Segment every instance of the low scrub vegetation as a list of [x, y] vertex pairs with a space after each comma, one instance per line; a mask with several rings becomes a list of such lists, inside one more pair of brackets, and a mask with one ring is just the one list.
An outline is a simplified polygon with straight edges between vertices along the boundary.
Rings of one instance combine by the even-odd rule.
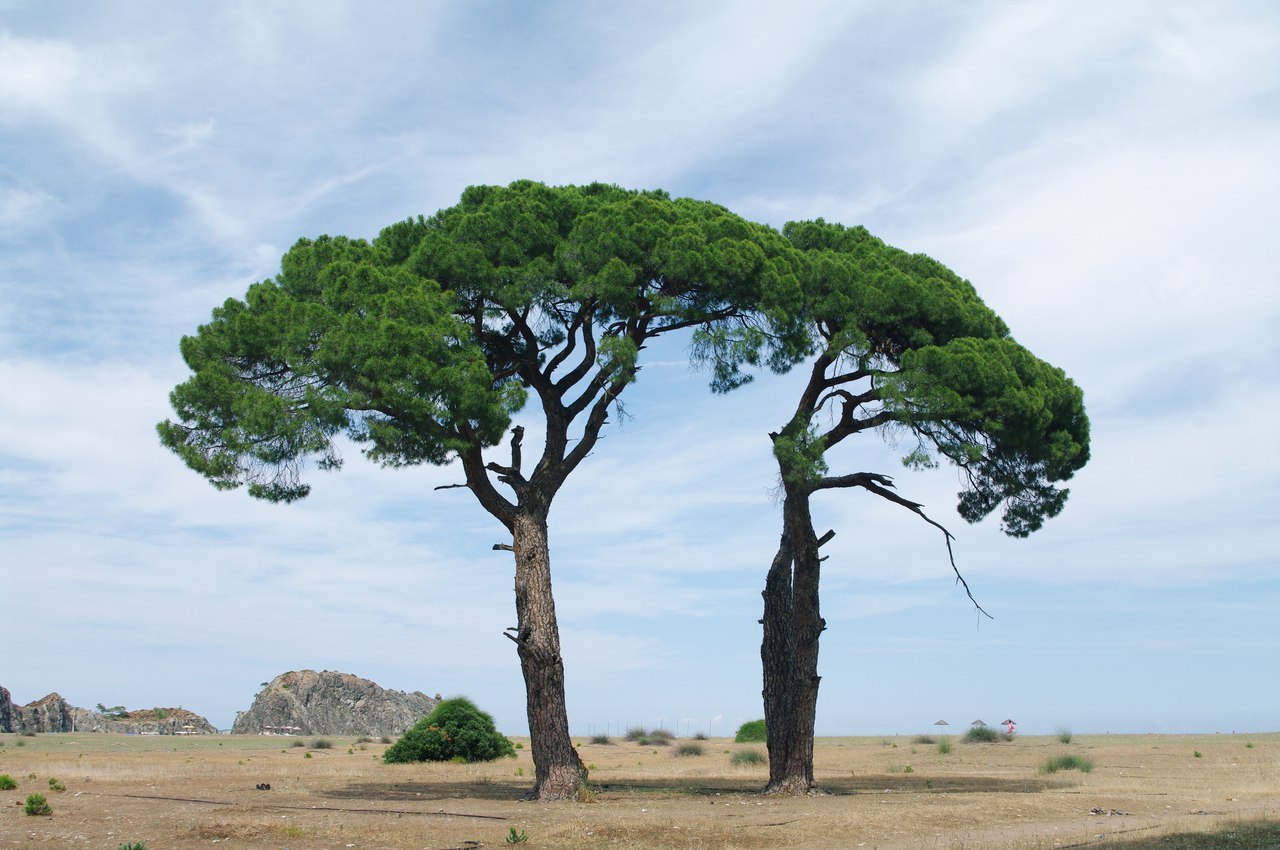
[[962, 740], [965, 743], [996, 743], [1002, 741], [1008, 742], [1014, 740], [1014, 735], [1006, 732], [1001, 732], [987, 726], [972, 726], [965, 734]]
[[26, 815], [33, 816], [48, 816], [52, 814], [52, 810], [47, 801], [46, 797], [38, 793], [28, 794], [25, 800], [24, 811]]
[[660, 728], [647, 731], [644, 727], [631, 727], [626, 734], [626, 740], [645, 746], [668, 746], [675, 736], [668, 731]]
[[695, 757], [703, 755], [704, 749], [701, 744], [695, 743], [685, 743], [676, 748], [674, 755], [681, 757]]
[[756, 765], [767, 764], [768, 760], [766, 755], [757, 750], [743, 750], [734, 753], [731, 757], [730, 762], [734, 765]]
[[0, 790], [13, 790], [17, 788], [17, 782], [8, 774], [0, 774]]
[[463, 763], [489, 761], [508, 756], [514, 757], [515, 751], [512, 742], [497, 731], [492, 716], [482, 711], [464, 696], [441, 701], [428, 716], [420, 720], [386, 751], [383, 758], [385, 763], [405, 763], [419, 761], [455, 761]]
[[1074, 755], [1063, 755], [1051, 758], [1041, 767], [1041, 772], [1048, 773], [1055, 773], [1061, 770], [1076, 770], [1082, 772], [1090, 772], [1093, 768], [1093, 763], [1087, 759]]
[[740, 743], [758, 743], [767, 741], [767, 734], [765, 720], [761, 719], [746, 722], [740, 726], [735, 735], [735, 742]]

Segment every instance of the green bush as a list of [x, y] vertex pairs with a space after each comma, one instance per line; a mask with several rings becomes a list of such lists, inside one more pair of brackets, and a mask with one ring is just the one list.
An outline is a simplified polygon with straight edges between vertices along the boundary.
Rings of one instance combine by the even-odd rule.
[[119, 844], [117, 850], [147, 850], [145, 842], [128, 842]]
[[765, 742], [767, 739], [765, 720], [761, 719], [744, 723], [740, 726], [735, 735], [735, 742], [739, 743], [760, 742]]
[[1041, 771], [1045, 773], [1054, 773], [1060, 770], [1077, 770], [1083, 772], [1091, 772], [1094, 763], [1086, 759], [1073, 755], [1062, 755], [1050, 759], [1042, 766]]
[[1000, 735], [995, 729], [985, 726], [971, 726], [962, 739], [966, 743], [997, 743], [1000, 739]]
[[597, 745], [610, 745], [613, 743], [607, 735], [594, 735], [590, 742]]
[[762, 753], [757, 750], [744, 750], [733, 753], [730, 760], [732, 765], [758, 765], [767, 763], [767, 757]]
[[931, 735], [922, 735], [924, 734], [915, 736], [912, 740], [912, 743], [926, 745], [933, 745], [937, 740]]
[[331, 740], [324, 738], [318, 738], [313, 740], [311, 745], [313, 749], [331, 749], [334, 745]]
[[950, 740], [944, 736], [937, 743], [938, 752], [943, 755], [951, 754], [952, 748]]
[[9, 774], [0, 774], [0, 790], [13, 790], [17, 788], [17, 783]]
[[460, 760], [464, 762], [491, 761], [504, 756], [515, 756], [514, 748], [511, 741], [497, 731], [492, 717], [481, 710], [464, 696], [441, 701], [432, 712], [404, 733], [385, 753], [383, 758], [385, 763], [403, 763], [419, 761], [447, 761]]
[[1073, 739], [1073, 734], [1071, 730], [1065, 727], [1062, 727], [1057, 730], [1056, 736], [1059, 741], [1064, 744], [1070, 744]]
[[51, 808], [48, 804], [46, 798], [40, 794], [33, 793], [27, 796], [25, 803], [24, 810], [27, 815], [36, 816], [45, 816], [53, 814]]
[[643, 727], [630, 727], [625, 734], [625, 739], [629, 741], [636, 742], [648, 735], [647, 730]]

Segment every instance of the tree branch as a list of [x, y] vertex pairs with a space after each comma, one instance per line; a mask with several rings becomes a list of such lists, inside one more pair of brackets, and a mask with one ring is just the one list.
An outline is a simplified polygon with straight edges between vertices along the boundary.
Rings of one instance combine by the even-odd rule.
[[891, 477], [876, 473], [858, 473], [850, 475], [827, 478], [814, 485], [813, 490], [847, 487], [861, 487], [890, 501], [905, 507], [942, 532], [952, 568], [957, 580], [964, 588], [968, 597], [977, 610], [989, 618], [994, 619], [977, 601], [955, 562], [952, 541], [954, 537], [948, 529], [925, 514], [922, 505], [904, 498], [892, 490], [894, 485]]

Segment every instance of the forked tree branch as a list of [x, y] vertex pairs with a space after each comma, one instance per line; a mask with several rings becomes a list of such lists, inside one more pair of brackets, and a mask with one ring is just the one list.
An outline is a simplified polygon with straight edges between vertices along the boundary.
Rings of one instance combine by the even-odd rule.
[[824, 479], [814, 486], [813, 490], [853, 487], [861, 487], [887, 500], [903, 506], [943, 533], [950, 563], [956, 576], [956, 580], [964, 587], [966, 594], [977, 610], [990, 619], [994, 619], [977, 601], [955, 562], [952, 544], [954, 536], [946, 527], [929, 517], [924, 513], [922, 504], [911, 501], [901, 496], [892, 489], [894, 485], [891, 477], [876, 473], [859, 473], [850, 475], [833, 477]]

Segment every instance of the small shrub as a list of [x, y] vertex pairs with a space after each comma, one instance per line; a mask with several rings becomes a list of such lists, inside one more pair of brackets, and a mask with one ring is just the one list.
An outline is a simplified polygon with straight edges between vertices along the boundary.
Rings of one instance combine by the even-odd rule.
[[304, 754], [304, 758], [309, 759], [313, 757], [311, 752], [307, 752]]
[[966, 733], [963, 738], [963, 742], [968, 743], [994, 743], [1000, 740], [999, 734], [994, 729], [984, 726], [972, 726]]
[[357, 744], [366, 744], [374, 742], [372, 737], [365, 735], [357, 737], [354, 743]]
[[389, 736], [380, 736], [379, 742], [383, 744], [391, 744], [393, 739]]
[[126, 842], [118, 845], [117, 850], [147, 850], [145, 842]]
[[[700, 731], [694, 734], [693, 739], [697, 741], [708, 741], [708, 736], [704, 733]], [[1247, 746], [1253, 746], [1251, 744]]]
[[65, 786], [54, 778], [49, 778], [48, 781], [49, 790], [57, 792], [62, 792], [66, 790]]
[[48, 804], [46, 798], [40, 794], [33, 793], [28, 795], [25, 801], [24, 811], [26, 815], [35, 816], [47, 816], [52, 814], [51, 808]]
[[306, 744], [304, 741], [295, 739], [290, 746], [294, 748], [305, 748]]
[[674, 755], [678, 757], [691, 757], [702, 756], [704, 751], [702, 745], [697, 743], [686, 743], [681, 745], [675, 750]]
[[937, 747], [939, 754], [946, 755], [952, 752], [952, 745], [949, 739], [943, 738], [938, 741]]
[[633, 742], [637, 742], [642, 738], [646, 737], [648, 733], [646, 729], [642, 727], [630, 727], [625, 734], [625, 739]]
[[614, 742], [606, 735], [594, 735], [591, 739], [591, 743], [599, 745], [610, 745]]
[[317, 738], [312, 741], [311, 746], [314, 749], [329, 749], [333, 748], [334, 744], [331, 740], [324, 738]]
[[504, 756], [514, 757], [515, 749], [511, 741], [497, 731], [492, 716], [482, 711], [464, 696], [441, 701], [430, 714], [416, 723], [394, 744], [384, 754], [384, 763], [404, 763], [418, 761], [447, 761], [460, 760], [464, 762], [491, 761]]
[[764, 719], [745, 722], [740, 726], [735, 735], [735, 742], [740, 743], [750, 743], [765, 742], [768, 738]]
[[732, 755], [730, 760], [732, 765], [758, 765], [767, 763], [767, 756], [757, 750], [744, 750], [736, 752]]
[[19, 739], [14, 742], [15, 747], [26, 747], [26, 742]]
[[639, 740], [638, 743], [645, 746], [669, 746], [673, 736], [667, 731], [660, 729], [655, 729]]
[[17, 788], [17, 783], [9, 774], [0, 774], [0, 790], [13, 790]]
[[923, 735], [918, 735], [913, 738], [913, 743], [917, 744], [930, 745], [934, 744], [936, 740], [933, 736], [921, 734]]
[[575, 790], [573, 799], [580, 804], [593, 804], [598, 801], [596, 789], [586, 781], [581, 781], [577, 786]]
[[23, 737], [30, 737], [32, 738], [37, 737], [37, 733], [32, 730], [24, 730], [19, 734]]
[[1073, 755], [1062, 755], [1050, 759], [1041, 767], [1041, 772], [1048, 773], [1054, 773], [1060, 770], [1077, 770], [1081, 772], [1090, 772], [1093, 767], [1093, 763], [1087, 759]]
[[1064, 727], [1058, 729], [1056, 735], [1059, 741], [1064, 744], [1070, 744], [1073, 739], [1073, 732], [1069, 729]]
[[509, 832], [505, 839], [507, 844], [516, 845], [525, 844], [528, 840], [528, 836], [524, 830], [518, 830], [513, 826], [509, 828]]
[[1255, 744], [1251, 742], [1247, 742], [1245, 746], [1249, 749], [1253, 749], [1255, 746]]
[[1198, 751], [1194, 751], [1194, 758], [1202, 758], [1202, 754], [1201, 752], [1197, 750]]

